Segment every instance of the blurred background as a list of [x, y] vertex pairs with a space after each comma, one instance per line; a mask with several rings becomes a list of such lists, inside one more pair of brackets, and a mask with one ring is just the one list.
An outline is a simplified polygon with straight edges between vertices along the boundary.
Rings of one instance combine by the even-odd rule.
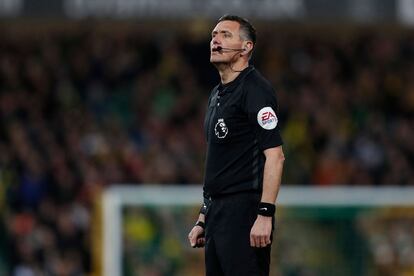
[[[100, 197], [103, 190], [118, 183], [181, 185], [202, 184], [205, 147], [202, 126], [209, 91], [219, 80], [216, 70], [209, 62], [210, 33], [220, 15], [231, 13], [247, 17], [258, 29], [258, 43], [251, 62], [275, 87], [280, 106], [280, 121], [286, 158], [282, 185], [331, 186], [335, 185], [354, 186], [358, 185], [404, 187], [414, 183], [414, 1], [410, 0], [253, 0], [249, 1], [141, 0], [0, 0], [0, 275], [101, 275], [100, 219]], [[394, 217], [387, 211], [369, 221], [351, 216], [356, 228], [348, 237], [353, 245], [367, 240], [365, 262], [353, 261], [355, 269], [337, 275], [414, 275], [414, 226], [412, 209]], [[181, 272], [182, 260], [175, 263], [148, 261], [163, 255], [152, 247], [144, 252], [127, 247], [134, 255], [127, 264], [152, 263], [153, 268], [145, 270], [124, 269], [125, 275], [199, 275], [204, 270]], [[157, 216], [146, 210], [125, 210], [125, 232], [140, 241], [157, 241], [156, 228], [150, 221]], [[317, 255], [300, 261], [297, 253], [283, 262], [275, 260], [275, 275], [332, 275], [336, 269], [322, 270]], [[317, 230], [326, 231], [330, 218], [337, 218], [337, 212], [324, 216], [315, 211], [314, 220], [306, 223], [293, 220], [285, 234], [299, 228], [315, 230], [294, 234], [314, 241]], [[185, 236], [197, 213], [196, 208], [175, 214], [179, 216], [187, 215], [180, 231]], [[338, 250], [343, 253], [333, 264], [337, 265], [341, 259], [348, 268], [344, 255], [355, 254], [355, 247], [345, 245]], [[287, 209], [286, 222], [302, 213]], [[348, 243], [344, 236], [334, 236], [332, 243]], [[332, 233], [350, 232], [330, 226]], [[175, 248], [173, 239], [167, 246], [166, 253]], [[167, 225], [171, 223], [172, 214], [165, 216]], [[288, 249], [292, 237], [284, 239]], [[303, 243], [298, 248], [316, 245]], [[179, 250], [172, 258], [180, 258]]]

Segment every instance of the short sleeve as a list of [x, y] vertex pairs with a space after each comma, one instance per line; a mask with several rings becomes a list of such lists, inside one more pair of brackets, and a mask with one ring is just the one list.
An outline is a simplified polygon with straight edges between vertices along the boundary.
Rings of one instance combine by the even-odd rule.
[[248, 115], [249, 124], [251, 125], [254, 131], [260, 147], [263, 150], [282, 145], [283, 143], [280, 133], [278, 114], [278, 105], [275, 92], [269, 83], [255, 81], [257, 82], [250, 82], [244, 87], [246, 95], [244, 105], [245, 110]]

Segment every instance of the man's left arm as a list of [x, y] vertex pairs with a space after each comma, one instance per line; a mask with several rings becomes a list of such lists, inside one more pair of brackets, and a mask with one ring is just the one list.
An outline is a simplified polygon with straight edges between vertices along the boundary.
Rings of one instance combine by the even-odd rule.
[[[264, 167], [263, 184], [263, 188], [261, 200], [262, 203], [275, 204], [278, 193], [281, 183], [282, 174], [284, 161], [285, 159], [282, 146], [275, 147], [264, 150], [264, 154], [266, 158]], [[250, 233], [250, 243], [252, 247], [265, 247], [271, 243], [270, 239], [272, 230], [272, 216], [268, 216], [258, 215]]]

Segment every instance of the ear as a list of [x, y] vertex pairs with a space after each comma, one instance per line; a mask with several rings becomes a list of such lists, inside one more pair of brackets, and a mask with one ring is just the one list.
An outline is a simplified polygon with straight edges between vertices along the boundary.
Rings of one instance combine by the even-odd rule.
[[252, 51], [253, 47], [253, 42], [251, 41], [245, 41], [243, 44], [243, 50], [241, 54], [242, 55], [247, 55]]

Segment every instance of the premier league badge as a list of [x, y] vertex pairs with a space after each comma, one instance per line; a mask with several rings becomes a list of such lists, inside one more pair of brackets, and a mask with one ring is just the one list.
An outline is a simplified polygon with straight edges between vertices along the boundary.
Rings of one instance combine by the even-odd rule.
[[228, 129], [224, 121], [224, 119], [218, 119], [218, 121], [215, 126], [215, 135], [220, 139], [221, 139], [225, 138], [228, 133]]

